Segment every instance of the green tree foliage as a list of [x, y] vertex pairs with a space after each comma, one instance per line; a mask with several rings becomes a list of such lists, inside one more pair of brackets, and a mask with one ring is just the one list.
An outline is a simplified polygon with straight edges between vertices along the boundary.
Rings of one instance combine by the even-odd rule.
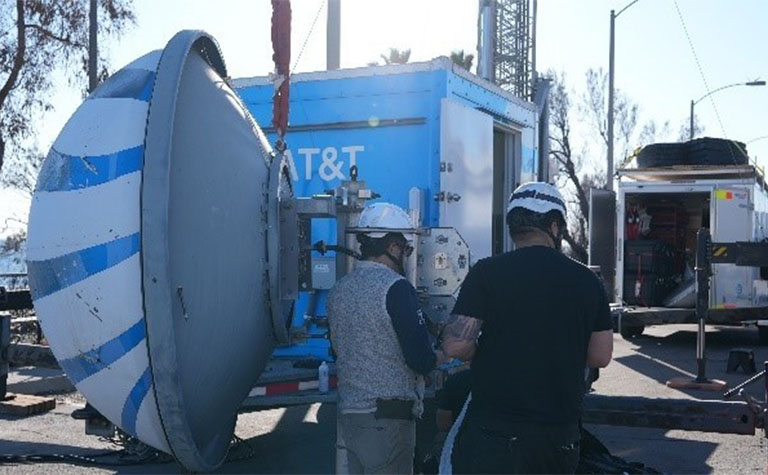
[[411, 50], [407, 49], [401, 50], [397, 48], [390, 48], [388, 54], [384, 54], [380, 55], [385, 64], [407, 64], [410, 58]]
[[450, 53], [450, 59], [456, 64], [460, 66], [468, 71], [471, 71], [474, 59], [474, 54], [466, 54], [464, 50], [457, 50]]
[[[50, 100], [55, 86], [53, 78], [54, 72], [63, 71], [71, 86], [80, 88], [85, 92], [87, 81], [89, 19], [89, 0], [6, 0], [0, 3], [0, 170], [4, 170], [2, 181], [4, 185], [29, 191], [42, 159], [35, 140], [34, 126], [44, 113], [52, 109]], [[108, 74], [108, 64], [104, 55], [104, 39], [120, 37], [135, 20], [132, 0], [98, 0], [98, 36], [100, 40], [99, 78], [103, 80]]]

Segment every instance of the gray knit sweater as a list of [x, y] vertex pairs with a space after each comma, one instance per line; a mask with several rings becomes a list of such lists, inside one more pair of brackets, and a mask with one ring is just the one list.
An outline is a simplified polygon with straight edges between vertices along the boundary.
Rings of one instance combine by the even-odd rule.
[[369, 261], [360, 261], [354, 271], [339, 280], [329, 293], [327, 307], [332, 343], [337, 355], [336, 367], [338, 376], [339, 406], [341, 412], [365, 412], [375, 410], [377, 398], [414, 400], [414, 415], [420, 416], [423, 410], [422, 401], [424, 390], [423, 378], [410, 369], [407, 365], [386, 307], [387, 292], [392, 285], [403, 277], [384, 265]]

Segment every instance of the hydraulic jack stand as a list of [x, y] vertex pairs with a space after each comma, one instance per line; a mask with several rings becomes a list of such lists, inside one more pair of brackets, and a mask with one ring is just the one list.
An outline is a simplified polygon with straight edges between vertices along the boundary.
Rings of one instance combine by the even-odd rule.
[[705, 333], [705, 327], [709, 306], [709, 280], [711, 273], [710, 259], [712, 246], [709, 231], [705, 228], [701, 228], [697, 235], [696, 276], [696, 314], [698, 322], [696, 355], [697, 365], [697, 375], [695, 379], [681, 378], [674, 378], [666, 382], [667, 386], [676, 389], [689, 389], [707, 391], [723, 391], [728, 384], [722, 380], [710, 380], [706, 376]]

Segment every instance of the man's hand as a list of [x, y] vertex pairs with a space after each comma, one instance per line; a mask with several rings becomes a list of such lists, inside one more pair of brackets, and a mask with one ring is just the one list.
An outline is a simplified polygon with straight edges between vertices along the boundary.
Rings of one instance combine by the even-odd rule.
[[449, 357], [441, 350], [438, 349], [434, 351], [434, 352], [436, 356], [436, 365], [438, 366], [445, 363], [450, 362], [453, 358]]
[[469, 360], [473, 357], [476, 346], [476, 342], [482, 326], [482, 321], [474, 318], [462, 315], [452, 315], [447, 322], [443, 332], [442, 349], [447, 356], [464, 360]]

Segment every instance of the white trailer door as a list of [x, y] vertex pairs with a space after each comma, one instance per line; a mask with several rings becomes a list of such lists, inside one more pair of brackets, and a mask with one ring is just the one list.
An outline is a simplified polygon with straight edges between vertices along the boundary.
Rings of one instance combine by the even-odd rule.
[[489, 115], [449, 99], [443, 99], [441, 103], [441, 122], [440, 159], [441, 163], [440, 184], [440, 227], [455, 227], [469, 245], [473, 262], [491, 255], [492, 239], [493, 201], [493, 119]]
[[[750, 241], [752, 234], [752, 223], [751, 214], [753, 210], [749, 190], [743, 188], [729, 187], [715, 188], [712, 193], [712, 242], [729, 242]], [[756, 277], [756, 268], [742, 267], [730, 264], [714, 264], [713, 268], [711, 305], [716, 308], [741, 307], [751, 306], [753, 301], [753, 281]]]

